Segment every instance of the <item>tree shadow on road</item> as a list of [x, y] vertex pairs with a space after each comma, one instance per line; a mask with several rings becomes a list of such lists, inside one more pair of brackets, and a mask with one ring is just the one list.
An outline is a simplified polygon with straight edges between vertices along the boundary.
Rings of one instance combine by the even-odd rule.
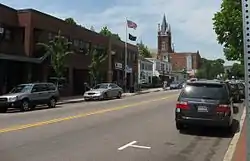
[[235, 133], [238, 133], [240, 129], [239, 122], [239, 121], [234, 119], [233, 122], [231, 133], [227, 128], [205, 127], [188, 127], [184, 130], [180, 131], [181, 134], [194, 135], [202, 136], [213, 137], [231, 138], [233, 137]]

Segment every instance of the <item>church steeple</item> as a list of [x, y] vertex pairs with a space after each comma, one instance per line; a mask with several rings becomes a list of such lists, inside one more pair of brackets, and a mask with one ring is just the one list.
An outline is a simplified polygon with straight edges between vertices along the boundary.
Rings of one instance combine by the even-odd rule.
[[162, 23], [160, 24], [158, 24], [158, 58], [161, 58], [165, 56], [168, 56], [169, 53], [173, 53], [172, 35], [171, 31], [171, 27], [169, 23], [167, 23], [166, 17], [165, 13], [163, 16]]
[[163, 34], [167, 32], [168, 28], [168, 24], [167, 23], [165, 14], [164, 14], [161, 26], [161, 33]]

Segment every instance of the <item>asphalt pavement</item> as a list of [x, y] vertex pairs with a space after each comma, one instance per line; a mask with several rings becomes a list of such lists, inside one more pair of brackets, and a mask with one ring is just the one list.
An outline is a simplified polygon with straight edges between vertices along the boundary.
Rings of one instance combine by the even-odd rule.
[[[4, 114], [0, 114], [0, 160], [3, 161], [222, 161], [225, 153], [230, 142], [231, 137], [221, 132], [221, 129], [197, 129], [188, 133], [181, 134], [175, 129], [174, 112], [178, 91], [161, 91], [147, 94], [124, 98], [119, 100], [115, 100], [92, 102], [86, 102], [61, 105], [53, 109], [41, 109], [29, 112], [11, 112]], [[238, 105], [240, 110], [239, 114], [235, 117], [239, 119], [242, 112], [242, 105]]]

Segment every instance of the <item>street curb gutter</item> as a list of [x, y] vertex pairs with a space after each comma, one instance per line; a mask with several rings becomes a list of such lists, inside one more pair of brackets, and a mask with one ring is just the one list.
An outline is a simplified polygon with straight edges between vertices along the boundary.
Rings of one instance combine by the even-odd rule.
[[246, 116], [246, 108], [244, 105], [244, 109], [241, 117], [240, 122], [239, 132], [235, 134], [231, 141], [226, 153], [224, 157], [223, 161], [232, 161], [234, 154], [234, 153], [236, 149], [237, 144], [240, 138], [242, 131], [242, 130]]
[[[71, 104], [85, 102], [85, 100], [83, 99], [78, 99], [80, 100], [75, 100], [62, 102], [58, 102], [57, 105], [69, 104], [73, 103]], [[158, 92], [162, 90], [154, 90], [156, 91], [152, 91], [140, 92], [125, 96], [122, 97], [128, 97], [132, 96], [145, 94], [154, 92]]]

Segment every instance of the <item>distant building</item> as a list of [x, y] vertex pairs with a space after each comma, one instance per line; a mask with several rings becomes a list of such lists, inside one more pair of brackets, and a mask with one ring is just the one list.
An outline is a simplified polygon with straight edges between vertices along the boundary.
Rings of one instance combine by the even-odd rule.
[[170, 74], [171, 76], [172, 67], [170, 63], [166, 61], [157, 59], [158, 58], [145, 58], [148, 60], [152, 62], [153, 62], [153, 76], [155, 76], [161, 78], [165, 77], [167, 81], [168, 80], [172, 78], [171, 77]]
[[188, 74], [190, 77], [194, 76], [196, 72], [200, 67], [201, 57], [199, 51], [195, 52], [176, 52], [173, 45], [172, 38], [172, 33], [170, 24], [168, 24], [166, 20], [166, 16], [164, 14], [162, 24], [158, 24], [158, 46], [157, 59], [163, 60], [169, 63], [172, 67], [172, 73], [179, 73], [181, 74], [183, 70], [186, 70]]
[[138, 80], [139, 84], [150, 84], [152, 83], [153, 73], [153, 67], [154, 63], [153, 62], [142, 57], [140, 57], [138, 61]]

